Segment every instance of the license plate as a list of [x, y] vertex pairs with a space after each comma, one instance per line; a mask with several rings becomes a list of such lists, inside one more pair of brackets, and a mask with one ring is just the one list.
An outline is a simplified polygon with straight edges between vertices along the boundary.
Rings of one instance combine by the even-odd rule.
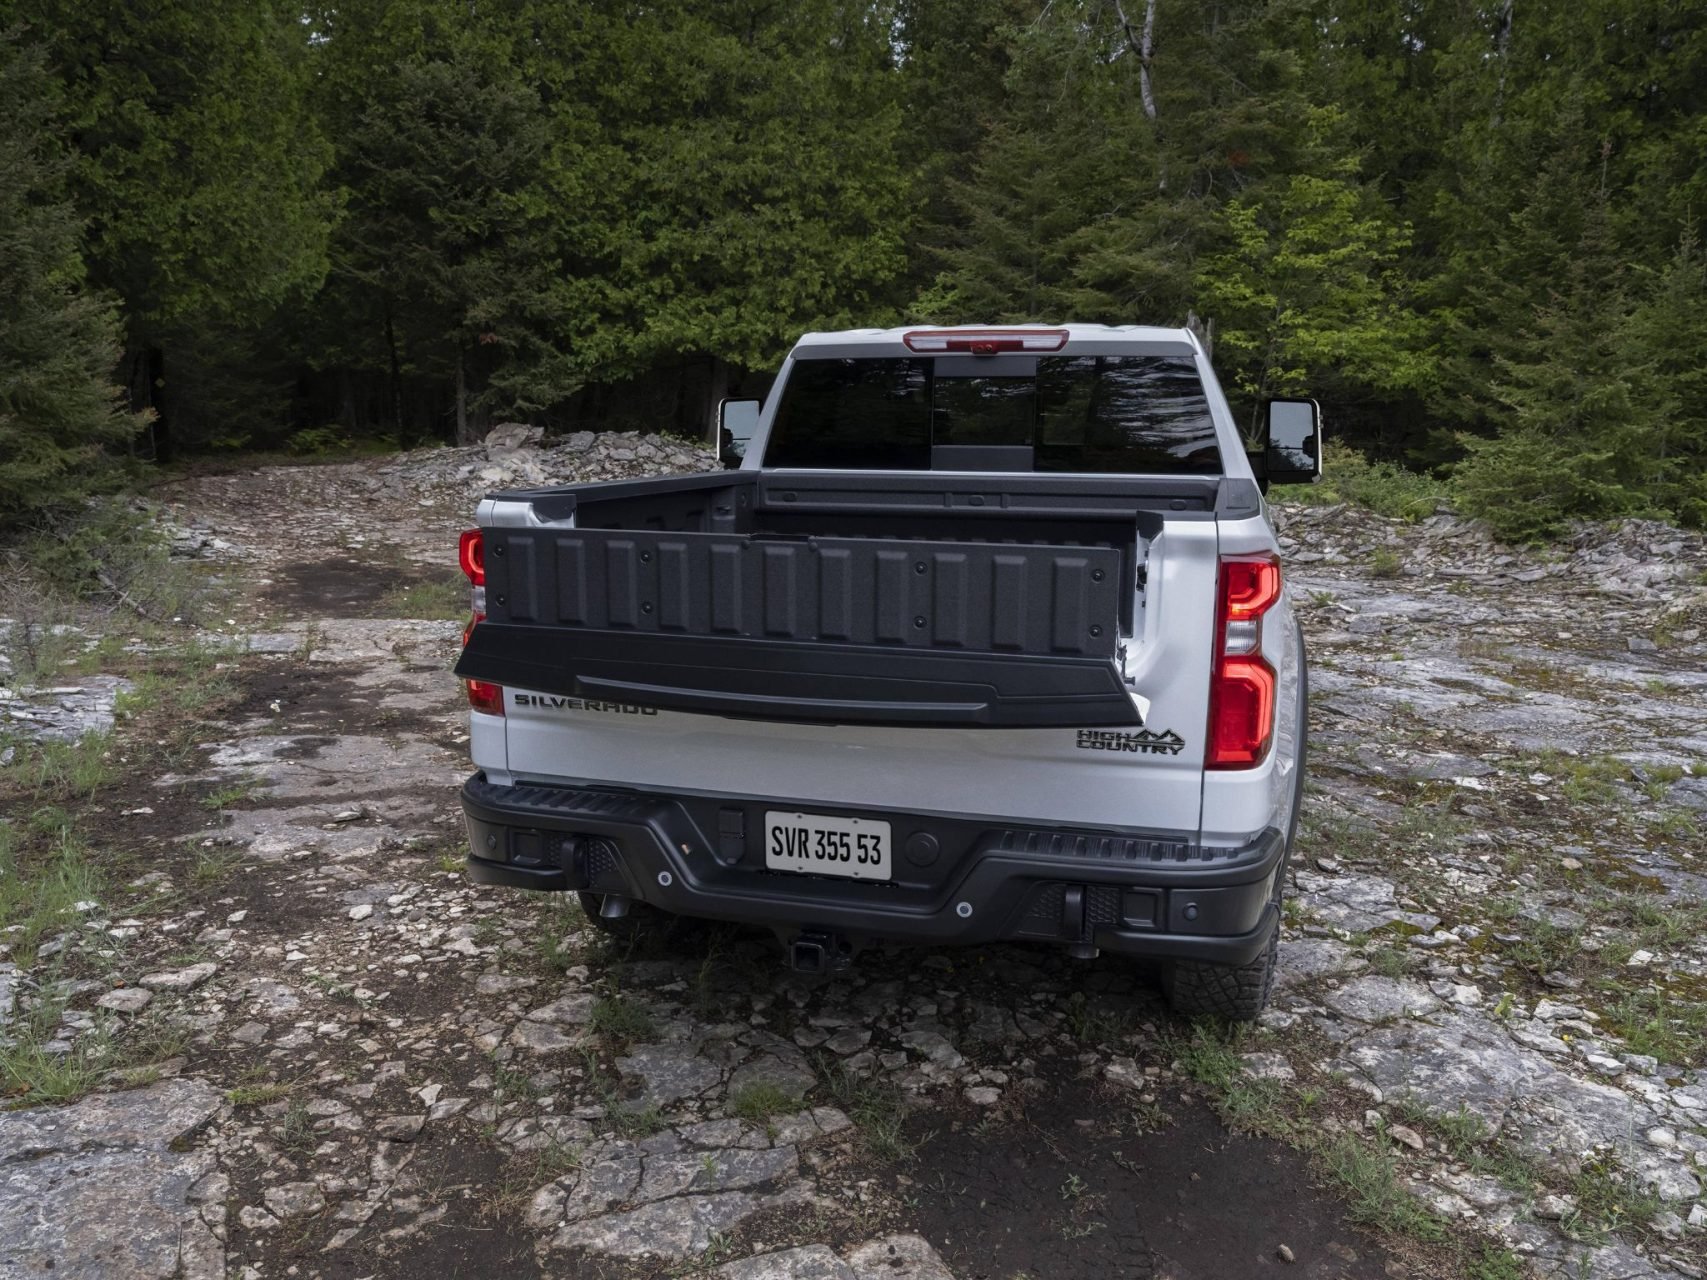
[[863, 819], [767, 810], [765, 852], [768, 869], [870, 880], [888, 880], [891, 876], [891, 831], [889, 822]]

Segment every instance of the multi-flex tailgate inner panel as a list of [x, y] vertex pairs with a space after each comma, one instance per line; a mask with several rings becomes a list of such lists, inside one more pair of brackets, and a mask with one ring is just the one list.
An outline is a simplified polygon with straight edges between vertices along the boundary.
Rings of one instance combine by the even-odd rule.
[[1120, 553], [1113, 548], [619, 530], [489, 528], [486, 532], [487, 621], [474, 630], [457, 673], [511, 687], [705, 713], [807, 722], [1017, 726], [1137, 724], [1139, 718], [1115, 664], [1121, 585]]
[[1120, 606], [1120, 553], [1108, 548], [814, 537], [781, 539], [732, 534], [605, 530], [529, 530], [487, 529], [488, 615], [493, 622], [610, 630], [1042, 655], [1113, 656]]

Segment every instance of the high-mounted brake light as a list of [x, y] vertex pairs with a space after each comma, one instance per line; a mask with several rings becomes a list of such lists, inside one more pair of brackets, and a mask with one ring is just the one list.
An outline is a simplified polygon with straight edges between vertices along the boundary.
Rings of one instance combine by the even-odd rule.
[[957, 352], [968, 352], [975, 355], [991, 355], [1007, 352], [1046, 352], [1062, 350], [1070, 337], [1066, 330], [1018, 329], [938, 329], [911, 331], [903, 335], [903, 341], [909, 350], [922, 354]]
[[484, 532], [478, 528], [462, 532], [459, 544], [459, 564], [462, 571], [474, 586], [485, 586], [484, 549]]
[[[505, 714], [505, 707], [503, 687], [494, 683], [465, 678], [469, 706], [475, 711], [501, 716]], [[475, 612], [464, 628], [463, 645], [465, 649], [476, 626], [485, 620], [485, 613]]]
[[1220, 560], [1215, 638], [1216, 650], [1211, 680], [1206, 768], [1235, 769], [1255, 767], [1265, 759], [1273, 738], [1277, 673], [1261, 654], [1261, 618], [1280, 599], [1282, 583], [1278, 559], [1271, 554], [1227, 557]]

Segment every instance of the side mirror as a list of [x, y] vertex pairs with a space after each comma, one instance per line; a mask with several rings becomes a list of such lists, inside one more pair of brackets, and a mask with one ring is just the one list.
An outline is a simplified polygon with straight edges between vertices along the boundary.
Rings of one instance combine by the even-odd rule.
[[745, 454], [748, 445], [758, 428], [762, 401], [754, 399], [722, 399], [718, 405], [717, 418], [719, 452], [725, 467], [738, 467]]
[[1264, 477], [1269, 484], [1314, 483], [1322, 475], [1322, 461], [1320, 408], [1316, 401], [1305, 399], [1271, 399], [1266, 402], [1266, 421], [1263, 462]]

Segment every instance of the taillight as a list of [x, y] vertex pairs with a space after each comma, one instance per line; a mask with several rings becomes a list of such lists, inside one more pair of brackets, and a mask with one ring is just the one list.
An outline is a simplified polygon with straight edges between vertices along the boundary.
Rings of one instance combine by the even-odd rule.
[[479, 529], [463, 531], [460, 537], [459, 548], [459, 564], [462, 571], [474, 586], [481, 587], [485, 586], [484, 543], [483, 531]]
[[[501, 716], [505, 714], [504, 692], [502, 686], [489, 682], [465, 678], [468, 701], [473, 710], [489, 714]], [[463, 647], [466, 648], [475, 627], [486, 618], [483, 612], [475, 612], [466, 624], [463, 635]]]
[[974, 329], [967, 330], [939, 329], [911, 331], [903, 335], [903, 341], [909, 350], [922, 354], [941, 352], [969, 352], [975, 355], [992, 355], [1005, 352], [1034, 352], [1059, 351], [1069, 339], [1069, 331], [1052, 329], [1016, 329], [1008, 330]]
[[1211, 682], [1206, 768], [1235, 769], [1252, 767], [1263, 762], [1272, 743], [1275, 710], [1276, 672], [1261, 654], [1261, 618], [1279, 599], [1282, 587], [1279, 560], [1271, 554], [1221, 558], [1219, 567], [1215, 657]]

